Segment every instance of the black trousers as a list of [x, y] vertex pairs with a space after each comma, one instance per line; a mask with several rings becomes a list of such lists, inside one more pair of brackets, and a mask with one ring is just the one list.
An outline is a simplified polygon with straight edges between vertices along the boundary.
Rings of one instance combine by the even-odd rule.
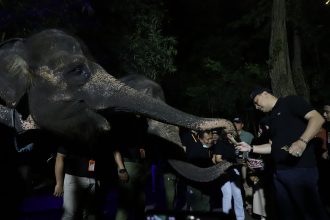
[[273, 178], [277, 203], [275, 212], [279, 220], [329, 220], [325, 210], [324, 205], [321, 201], [318, 189], [318, 171], [316, 167], [314, 168], [293, 168], [285, 170], [277, 170], [274, 175]]

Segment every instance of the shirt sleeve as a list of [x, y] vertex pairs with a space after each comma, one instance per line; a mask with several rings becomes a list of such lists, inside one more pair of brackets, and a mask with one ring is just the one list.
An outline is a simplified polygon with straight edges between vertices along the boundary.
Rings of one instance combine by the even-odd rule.
[[287, 101], [288, 103], [288, 105], [291, 111], [292, 112], [300, 117], [304, 118], [305, 115], [314, 109], [305, 99], [299, 96], [289, 96]]
[[67, 148], [62, 145], [60, 145], [57, 150], [57, 152], [61, 154], [66, 155], [68, 154], [68, 152]]

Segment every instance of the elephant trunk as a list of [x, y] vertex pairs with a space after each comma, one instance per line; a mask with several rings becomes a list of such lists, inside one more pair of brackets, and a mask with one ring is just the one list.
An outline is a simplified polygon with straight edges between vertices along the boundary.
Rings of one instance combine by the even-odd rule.
[[[103, 70], [100, 66], [94, 64], [89, 67], [93, 68], [96, 73], [90, 81], [82, 88], [87, 104], [97, 110], [101, 110], [110, 109], [116, 111], [128, 112], [142, 115], [148, 118], [162, 122], [194, 130], [205, 130], [219, 127], [223, 127], [227, 130], [234, 130], [231, 122], [225, 119], [219, 119], [203, 118], [188, 114], [174, 108], [164, 102], [136, 90], [119, 81]], [[96, 99], [95, 97], [101, 97]]]
[[155, 135], [173, 143], [174, 144], [182, 148], [183, 148], [180, 138], [179, 133], [179, 128], [176, 126], [163, 123], [155, 120], [149, 119], [148, 122], [148, 133]]

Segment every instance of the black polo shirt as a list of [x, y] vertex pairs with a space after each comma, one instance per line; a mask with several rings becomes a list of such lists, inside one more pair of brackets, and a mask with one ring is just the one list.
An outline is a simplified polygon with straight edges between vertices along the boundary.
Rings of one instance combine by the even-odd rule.
[[236, 163], [237, 161], [237, 156], [235, 150], [235, 146], [224, 139], [225, 140], [219, 140], [214, 146], [214, 154], [219, 155], [221, 155], [223, 160], [225, 160], [232, 163]]
[[61, 145], [58, 149], [58, 152], [64, 155], [65, 155], [64, 164], [64, 169], [65, 173], [76, 176], [94, 178], [95, 176], [95, 171], [91, 172], [92, 171], [88, 171], [89, 161], [92, 159], [96, 160], [94, 159], [92, 155], [92, 150], [89, 146], [85, 145], [81, 145], [77, 146], [72, 144], [68, 145], [64, 144], [65, 145]]
[[112, 115], [110, 122], [112, 127], [110, 133], [110, 144], [112, 148], [118, 150], [121, 154], [125, 161], [139, 162], [141, 158], [140, 153], [140, 149], [143, 148], [146, 152], [146, 154], [150, 154], [147, 149], [147, 133], [148, 125], [146, 117], [139, 117], [133, 114], [123, 113], [117, 113]]
[[272, 154], [276, 165], [276, 169], [286, 169], [294, 167], [312, 167], [316, 165], [314, 151], [313, 142], [310, 141], [301, 157], [295, 157], [290, 154], [286, 151], [280, 148], [284, 146], [290, 146], [293, 142], [297, 141], [305, 130], [307, 126], [308, 121], [303, 117], [308, 113], [314, 109], [302, 98], [298, 96], [288, 96], [283, 98], [279, 98], [272, 110], [270, 114], [269, 120], [270, 130], [270, 137], [272, 141]]
[[[230, 181], [240, 181], [240, 175], [236, 173], [238, 172], [236, 171], [240, 172], [241, 166], [240, 164], [237, 164], [237, 160], [238, 156], [235, 150], [235, 146], [228, 141], [227, 138], [225, 138], [220, 140], [213, 146], [214, 148], [214, 154], [223, 156], [222, 157], [222, 161], [223, 160], [233, 163], [234, 165], [230, 167], [226, 170], [226, 175], [222, 175], [220, 182], [221, 181], [225, 181], [223, 182]], [[236, 168], [237, 171], [234, 170]]]
[[204, 148], [202, 143], [199, 140], [197, 136], [188, 131], [188, 132], [183, 133], [181, 137], [182, 144], [186, 147], [186, 157], [187, 161], [197, 166], [202, 167], [209, 167], [213, 165], [212, 160], [212, 153], [211, 148]]

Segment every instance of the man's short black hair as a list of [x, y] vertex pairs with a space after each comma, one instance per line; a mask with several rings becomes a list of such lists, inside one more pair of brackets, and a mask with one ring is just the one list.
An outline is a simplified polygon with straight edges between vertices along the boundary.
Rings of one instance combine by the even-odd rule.
[[254, 100], [255, 97], [265, 91], [272, 94], [272, 91], [270, 89], [261, 87], [258, 87], [254, 88], [250, 94], [250, 99], [253, 100]]

